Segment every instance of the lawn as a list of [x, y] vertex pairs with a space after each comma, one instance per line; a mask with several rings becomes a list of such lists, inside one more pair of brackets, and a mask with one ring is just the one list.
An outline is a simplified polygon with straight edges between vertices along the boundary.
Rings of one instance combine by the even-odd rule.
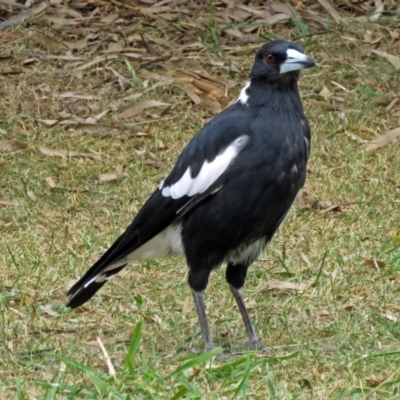
[[[224, 2], [211, 2], [207, 8], [194, 2], [135, 2], [89, 0], [85, 1], [61, 1], [41, 9], [0, 33], [0, 263], [2, 278], [0, 285], [0, 398], [5, 399], [291, 399], [400, 399], [400, 282], [400, 170], [399, 143], [382, 135], [400, 136], [400, 15], [395, 1], [387, 1], [385, 12], [369, 19], [375, 7], [363, 2], [352, 8], [337, 0], [334, 10], [322, 6], [333, 2], [294, 1], [291, 8], [284, 2], [268, 14], [252, 3], [227, 9]], [[189, 349], [202, 346], [197, 318], [187, 282], [187, 269], [183, 258], [156, 260], [131, 265], [101, 290], [90, 302], [75, 310], [65, 308], [67, 290], [127, 226], [145, 200], [167, 174], [185, 144], [211, 117], [237, 98], [260, 44], [275, 38], [296, 39], [319, 64], [302, 75], [300, 89], [313, 136], [307, 185], [261, 259], [252, 265], [243, 294], [258, 331], [270, 354], [230, 350], [247, 339], [239, 312], [225, 282], [223, 268], [213, 273], [206, 294], [206, 305], [217, 349], [195, 356]], [[25, 11], [0, 3], [2, 22]], [[219, 356], [223, 346], [228, 356]]]

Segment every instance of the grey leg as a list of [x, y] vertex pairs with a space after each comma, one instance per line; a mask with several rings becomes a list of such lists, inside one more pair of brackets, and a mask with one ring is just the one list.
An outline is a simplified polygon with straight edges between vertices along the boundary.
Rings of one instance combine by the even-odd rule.
[[244, 322], [249, 339], [249, 347], [252, 349], [264, 348], [257, 335], [252, 324], [248, 313], [241, 294], [240, 290], [235, 288], [231, 285], [229, 285], [231, 291], [235, 299], [242, 317]]
[[202, 292], [194, 291], [196, 290], [191, 289], [192, 294], [197, 314], [199, 319], [201, 330], [202, 336], [206, 351], [213, 349], [215, 347], [211, 337], [210, 331], [207, 319], [204, 301]]

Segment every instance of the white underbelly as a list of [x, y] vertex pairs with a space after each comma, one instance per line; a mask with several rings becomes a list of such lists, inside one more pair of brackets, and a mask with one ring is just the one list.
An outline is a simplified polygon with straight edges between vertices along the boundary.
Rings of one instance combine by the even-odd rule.
[[126, 262], [138, 261], [156, 258], [163, 258], [172, 255], [183, 255], [184, 251], [182, 241], [181, 232], [182, 228], [180, 224], [170, 226], [137, 249], [126, 257]]

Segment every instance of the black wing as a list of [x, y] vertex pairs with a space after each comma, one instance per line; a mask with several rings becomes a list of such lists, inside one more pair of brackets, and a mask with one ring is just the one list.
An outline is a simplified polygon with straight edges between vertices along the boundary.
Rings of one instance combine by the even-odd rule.
[[[224, 185], [224, 172], [214, 180], [207, 181], [211, 185], [202, 185], [201, 192], [185, 194], [177, 198], [163, 194], [163, 190], [173, 187], [177, 183], [182, 182], [182, 178], [190, 167], [190, 176], [194, 182], [201, 174], [202, 167], [206, 162], [210, 164], [227, 148], [236, 140], [251, 136], [249, 117], [246, 107], [235, 104], [218, 115], [212, 120], [193, 138], [180, 155], [175, 166], [159, 187], [150, 197], [129, 226], [100, 258], [68, 292], [70, 299], [67, 306], [74, 308], [86, 302], [106, 283], [109, 278], [117, 273], [126, 266], [125, 259], [130, 254], [164, 230], [171, 224], [198, 206], [206, 198], [215, 193]], [[247, 143], [247, 139], [240, 143], [242, 149]]]

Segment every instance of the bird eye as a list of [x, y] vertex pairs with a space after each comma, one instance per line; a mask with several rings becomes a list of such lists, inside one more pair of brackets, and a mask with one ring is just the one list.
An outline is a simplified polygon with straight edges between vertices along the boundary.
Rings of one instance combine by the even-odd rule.
[[273, 63], [275, 61], [275, 57], [270, 53], [266, 53], [264, 57], [267, 62], [269, 63]]

